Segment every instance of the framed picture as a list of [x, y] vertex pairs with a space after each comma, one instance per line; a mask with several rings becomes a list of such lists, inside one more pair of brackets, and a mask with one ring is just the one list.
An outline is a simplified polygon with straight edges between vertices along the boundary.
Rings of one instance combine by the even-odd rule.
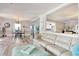
[[10, 27], [10, 23], [6, 23], [5, 22], [4, 27], [9, 28]]

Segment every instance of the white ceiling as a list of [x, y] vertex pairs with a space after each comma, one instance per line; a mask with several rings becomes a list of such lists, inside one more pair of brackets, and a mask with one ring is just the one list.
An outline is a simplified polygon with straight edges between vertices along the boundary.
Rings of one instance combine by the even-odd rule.
[[38, 16], [48, 11], [49, 10], [53, 9], [51, 8], [55, 8], [60, 5], [62, 4], [60, 3], [15, 3], [17, 4], [11, 3], [0, 3], [0, 17], [9, 18], [10, 19], [14, 19], [19, 20], [17, 19], [22, 20], [32, 20], [33, 18]]
[[78, 14], [79, 16], [78, 9], [78, 3], [74, 3], [72, 4], [71, 4], [56, 11], [57, 12], [51, 13], [52, 14], [48, 15], [48, 19], [50, 19], [56, 21], [65, 22], [71, 20], [78, 20]]

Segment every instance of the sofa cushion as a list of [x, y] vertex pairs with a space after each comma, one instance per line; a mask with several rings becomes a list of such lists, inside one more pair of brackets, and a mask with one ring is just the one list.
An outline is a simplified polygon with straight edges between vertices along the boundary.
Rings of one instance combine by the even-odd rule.
[[79, 38], [74, 38], [76, 39], [72, 39], [71, 47], [72, 47], [77, 43], [79, 43]]
[[60, 36], [58, 36], [55, 42], [55, 44], [59, 46], [68, 50], [70, 50], [70, 47], [72, 38], [68, 37]]
[[55, 44], [55, 41], [57, 36], [53, 34], [53, 35], [48, 34], [44, 33], [41, 35], [41, 39], [51, 43], [51, 44]]
[[41, 37], [48, 38], [54, 40], [55, 40], [57, 36], [53, 34], [52, 35], [48, 34], [45, 34], [45, 33], [41, 35]]
[[67, 44], [70, 44], [72, 38], [63, 36], [57, 36], [56, 42], [57, 41], [61, 41]]
[[55, 40], [50, 38], [44, 37], [41, 38], [46, 41], [51, 43], [52, 44], [56, 43], [55, 42]]
[[56, 40], [55, 45], [59, 45], [58, 46], [68, 50], [70, 50], [70, 45], [65, 43], [66, 42], [57, 41]]
[[45, 46], [52, 44], [44, 40], [35, 40], [39, 42], [38, 43], [44, 47], [47, 47]]
[[63, 53], [67, 52], [68, 50], [65, 49], [56, 45], [49, 45], [46, 47], [47, 49], [48, 50], [54, 54], [59, 56], [60, 55]]

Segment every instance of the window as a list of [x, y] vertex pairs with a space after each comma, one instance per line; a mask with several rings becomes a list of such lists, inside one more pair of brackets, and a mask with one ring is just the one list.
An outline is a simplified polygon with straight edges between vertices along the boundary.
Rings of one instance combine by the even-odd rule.
[[46, 30], [49, 30], [55, 32], [56, 30], [56, 23], [48, 21], [46, 23]]
[[16, 30], [21, 30], [21, 24], [15, 23], [17, 24], [14, 24], [15, 31]]

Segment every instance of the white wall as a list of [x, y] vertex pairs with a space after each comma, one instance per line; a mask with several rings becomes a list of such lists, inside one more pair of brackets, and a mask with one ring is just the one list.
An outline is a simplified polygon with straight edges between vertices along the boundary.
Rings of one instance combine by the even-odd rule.
[[14, 21], [11, 19], [0, 18], [0, 30], [2, 30], [2, 26], [3, 27], [5, 23], [10, 23], [10, 28], [7, 28], [6, 31], [7, 36], [13, 35], [12, 34], [14, 25]]
[[21, 23], [21, 28], [24, 33], [24, 30], [26, 35], [29, 34], [30, 34], [31, 30], [30, 28], [31, 24], [31, 22], [27, 21], [23, 21], [19, 22]]
[[78, 19], [75, 19], [71, 20], [65, 22], [65, 27], [69, 26], [71, 28], [68, 30], [73, 31], [77, 33], [78, 33]]
[[51, 20], [48, 19], [47, 21], [49, 21], [53, 23], [53, 22], [56, 23], [56, 31], [57, 33], [61, 33], [63, 31], [64, 27], [64, 23]]

